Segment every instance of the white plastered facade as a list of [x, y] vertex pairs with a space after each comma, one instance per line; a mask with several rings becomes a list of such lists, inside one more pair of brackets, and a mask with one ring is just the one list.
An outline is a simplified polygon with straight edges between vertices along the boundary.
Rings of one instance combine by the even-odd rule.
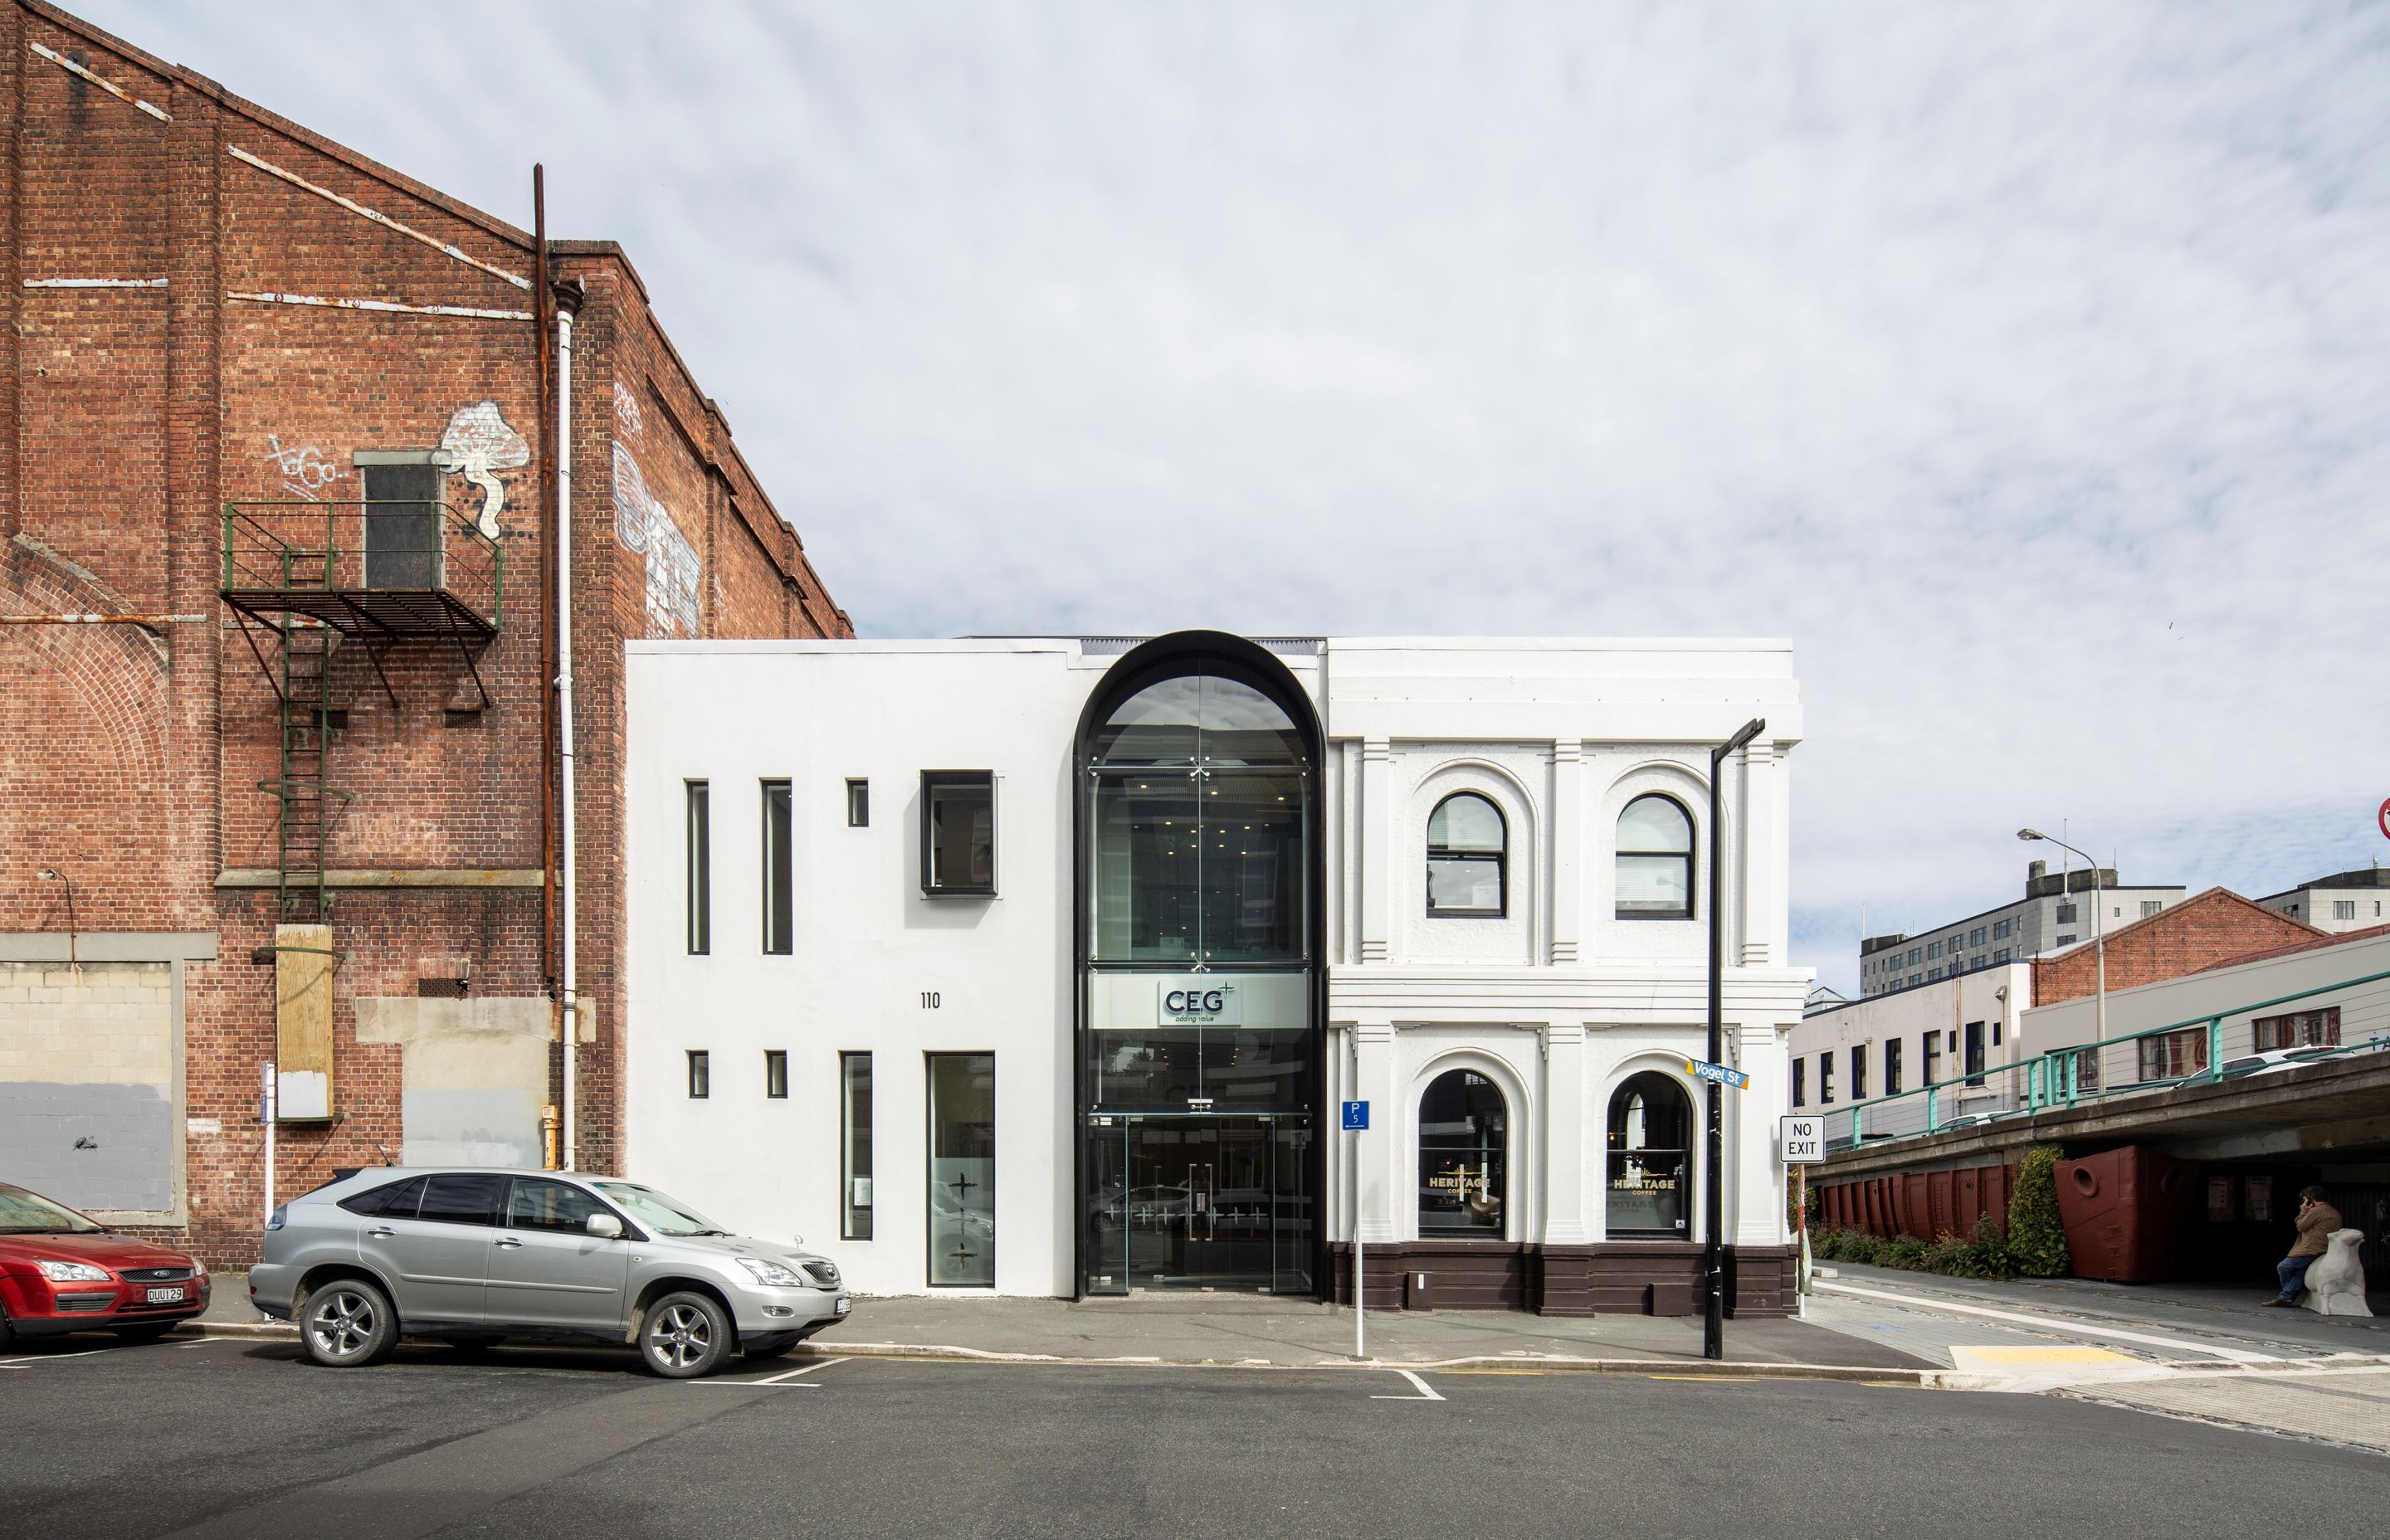
[[[630, 883], [625, 1109], [629, 1174], [668, 1188], [741, 1231], [806, 1237], [867, 1293], [926, 1292], [926, 1093], [921, 1055], [948, 1050], [996, 1055], [996, 1293], [1065, 1297], [1076, 1292], [1073, 747], [1080, 714], [1121, 648], [1064, 639], [630, 643], [625, 821]], [[1330, 1239], [1350, 1238], [1356, 1175], [1363, 1238], [1381, 1243], [1417, 1236], [1419, 1099], [1438, 1073], [1471, 1068], [1502, 1089], [1510, 1123], [1503, 1239], [1556, 1246], [1604, 1240], [1609, 1098], [1629, 1074], [1655, 1069], [1703, 1101], [1686, 1070], [1706, 1041], [1709, 749], [1754, 717], [1767, 727], [1727, 769], [1722, 823], [1725, 1058], [1752, 1082], [1726, 1094], [1726, 1240], [1767, 1247], [1785, 1240], [1775, 1123], [1787, 1097], [1787, 1033], [1798, 1021], [1811, 975], [1787, 959], [1788, 754], [1802, 734], [1790, 647], [1777, 642], [1395, 638], [1272, 646], [1319, 715], [1326, 990], [1322, 1128], [1343, 1098], [1373, 1103], [1369, 1133], [1328, 1137], [1322, 1214]], [[997, 897], [925, 899], [917, 879], [920, 772], [961, 767], [996, 772]], [[1425, 902], [1425, 821], [1441, 799], [1461, 789], [1487, 796], [1506, 820], [1508, 910], [1499, 919], [1430, 918]], [[1696, 826], [1694, 919], [1616, 918], [1613, 881], [1618, 813], [1645, 791], [1668, 792]], [[839, 1053], [874, 1054], [874, 1236], [842, 1238]], [[760, 952], [760, 783], [790, 781], [796, 878], [792, 954]], [[685, 785], [706, 780], [712, 811], [712, 951], [692, 956], [686, 946]], [[872, 824], [847, 828], [845, 783], [869, 781]], [[789, 1054], [789, 1097], [763, 1096], [765, 1051]], [[710, 1053], [712, 1095], [687, 1096], [686, 1054]], [[1696, 1198], [1684, 1240], [1703, 1238]]]

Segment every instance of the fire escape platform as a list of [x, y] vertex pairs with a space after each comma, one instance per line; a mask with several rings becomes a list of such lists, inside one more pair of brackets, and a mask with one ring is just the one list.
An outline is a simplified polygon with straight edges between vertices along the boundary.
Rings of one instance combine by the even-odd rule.
[[498, 633], [495, 617], [479, 612], [460, 596], [448, 589], [247, 588], [227, 586], [220, 596], [230, 609], [267, 624], [280, 624], [278, 617], [294, 614], [309, 617], [347, 635], [369, 637], [453, 637], [470, 646], [485, 644]]

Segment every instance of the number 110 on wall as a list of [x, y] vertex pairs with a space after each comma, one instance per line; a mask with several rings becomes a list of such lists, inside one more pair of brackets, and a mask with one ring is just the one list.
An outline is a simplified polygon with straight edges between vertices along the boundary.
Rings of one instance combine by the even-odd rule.
[[919, 995], [919, 1009], [935, 1010], [942, 1007], [941, 993], [933, 991], [921, 991]]

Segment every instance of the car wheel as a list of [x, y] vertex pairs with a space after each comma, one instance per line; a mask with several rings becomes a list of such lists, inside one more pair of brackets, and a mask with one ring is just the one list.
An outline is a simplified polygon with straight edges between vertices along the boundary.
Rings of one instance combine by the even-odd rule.
[[792, 1351], [805, 1339], [801, 1331], [752, 1339], [743, 1346], [744, 1356], [757, 1360], [779, 1357]]
[[394, 1310], [386, 1295], [377, 1286], [358, 1278], [340, 1278], [325, 1285], [308, 1296], [303, 1313], [302, 1338], [309, 1354], [316, 1363], [332, 1367], [358, 1367], [380, 1362], [394, 1350], [398, 1335]]
[[656, 1301], [648, 1310], [639, 1334], [642, 1355], [649, 1370], [666, 1378], [695, 1379], [710, 1373], [726, 1361], [733, 1348], [731, 1323], [721, 1305], [707, 1296], [693, 1292], [676, 1292]]
[[114, 1334], [126, 1342], [137, 1343], [156, 1341], [172, 1330], [176, 1323], [159, 1322], [112, 1328]]
[[15, 1331], [5, 1312], [0, 1310], [0, 1352], [6, 1352], [15, 1341]]

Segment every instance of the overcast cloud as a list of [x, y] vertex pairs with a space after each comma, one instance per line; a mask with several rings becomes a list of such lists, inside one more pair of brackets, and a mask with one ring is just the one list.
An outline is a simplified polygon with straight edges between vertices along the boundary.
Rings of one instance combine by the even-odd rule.
[[2389, 853], [2371, 818], [2390, 786], [2383, 644], [2390, 551], [2390, 7], [2356, 6], [1027, 6], [222, 5], [83, 1], [96, 22], [439, 187], [527, 225], [529, 162], [547, 162], [552, 230], [623, 241], [678, 343], [865, 635], [1146, 630], [1196, 622], [1252, 632], [1787, 635], [1798, 646], [1810, 736], [1795, 757], [1795, 958], [1851, 988], [1858, 930], [1931, 925], [2020, 893], [2028, 821], [2120, 855], [2126, 879], [2266, 892]]

